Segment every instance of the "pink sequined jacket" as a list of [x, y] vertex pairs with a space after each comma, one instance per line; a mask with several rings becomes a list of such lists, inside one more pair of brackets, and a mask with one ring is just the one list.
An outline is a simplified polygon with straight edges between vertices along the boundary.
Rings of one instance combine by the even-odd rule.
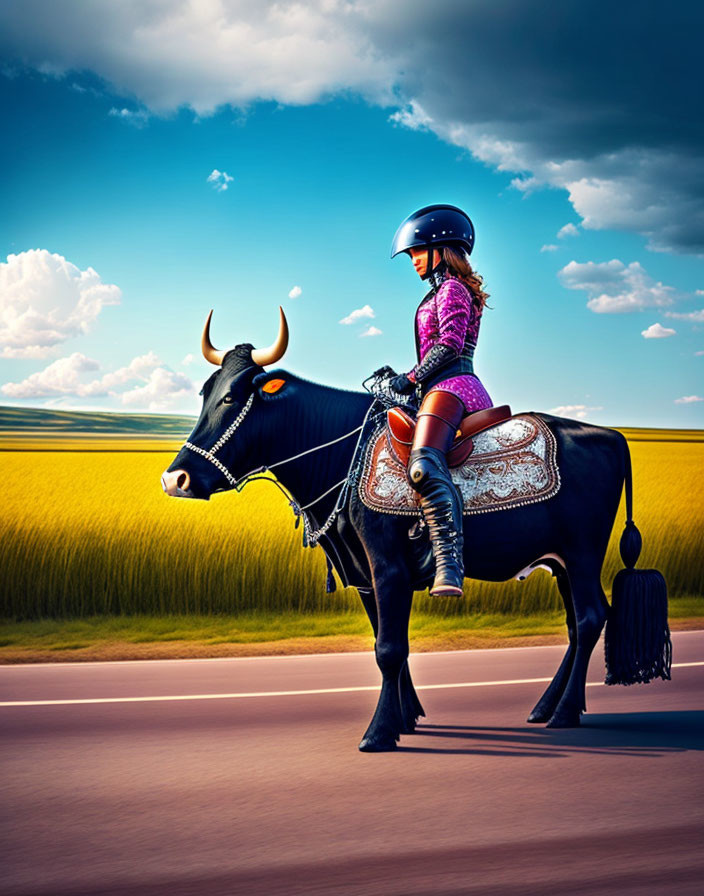
[[[408, 376], [412, 381], [420, 383], [424, 394], [432, 388], [452, 392], [460, 397], [468, 412], [492, 406], [492, 400], [476, 375], [467, 371], [473, 370], [471, 360], [477, 341], [482, 312], [472, 300], [471, 293], [464, 283], [454, 276], [447, 275], [439, 288], [424, 299], [416, 312], [415, 325], [418, 362]], [[462, 372], [453, 375], [453, 368], [462, 368]], [[450, 375], [444, 377], [444, 371]]]

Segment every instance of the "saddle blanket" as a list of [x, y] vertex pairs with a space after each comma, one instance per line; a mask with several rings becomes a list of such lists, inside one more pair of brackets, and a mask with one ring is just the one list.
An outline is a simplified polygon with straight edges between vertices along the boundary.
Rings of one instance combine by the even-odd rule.
[[[451, 470], [452, 478], [464, 501], [464, 514], [468, 515], [506, 509], [546, 500], [555, 495], [560, 487], [560, 476], [556, 461], [556, 443], [554, 435], [540, 418], [525, 412], [474, 436], [474, 451], [463, 465]], [[397, 515], [419, 515], [414, 491], [408, 483], [405, 468], [392, 449], [387, 426], [383, 424], [370, 438], [366, 449], [358, 489], [361, 500], [369, 509]]]

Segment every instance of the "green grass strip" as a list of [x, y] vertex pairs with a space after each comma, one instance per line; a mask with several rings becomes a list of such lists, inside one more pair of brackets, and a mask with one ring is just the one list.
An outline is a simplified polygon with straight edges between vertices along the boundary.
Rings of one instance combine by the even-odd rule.
[[[3, 621], [0, 642], [0, 661], [9, 650], [73, 651], [110, 643], [157, 645], [176, 641], [197, 643], [203, 645], [235, 644], [252, 644], [300, 639], [320, 639], [343, 636], [371, 639], [371, 629], [362, 610], [344, 613], [280, 614], [250, 613], [237, 615], [99, 616], [69, 619], [45, 619], [33, 621]], [[476, 614], [441, 617], [422, 612], [413, 612], [411, 620], [411, 639], [435, 639], [444, 643], [467, 633], [495, 640], [566, 634], [564, 614], [560, 612], [545, 612], [525, 615], [493, 614]], [[670, 621], [704, 619], [704, 599], [696, 595], [670, 600]]]

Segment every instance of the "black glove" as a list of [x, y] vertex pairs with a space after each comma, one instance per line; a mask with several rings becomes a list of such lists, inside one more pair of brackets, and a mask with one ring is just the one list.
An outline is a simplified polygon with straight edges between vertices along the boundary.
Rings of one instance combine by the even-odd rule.
[[437, 343], [428, 350], [421, 363], [414, 368], [414, 374], [416, 381], [421, 383], [437, 373], [443, 368], [458, 357], [458, 353], [453, 349], [443, 343]]
[[396, 376], [390, 381], [390, 385], [393, 390], [401, 394], [410, 394], [415, 390], [416, 386], [408, 377], [406, 374], [401, 374]]
[[377, 378], [380, 377], [388, 378], [389, 377], [395, 377], [396, 373], [394, 369], [388, 365], [386, 365], [373, 372], [372, 376]]

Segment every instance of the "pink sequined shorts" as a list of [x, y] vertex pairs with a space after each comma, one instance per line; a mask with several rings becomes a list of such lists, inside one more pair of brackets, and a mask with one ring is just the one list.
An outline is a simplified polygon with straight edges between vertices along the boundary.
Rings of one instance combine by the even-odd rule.
[[465, 374], [453, 377], [436, 384], [428, 391], [448, 391], [458, 396], [463, 402], [467, 413], [491, 407], [493, 403], [488, 393], [476, 375]]

